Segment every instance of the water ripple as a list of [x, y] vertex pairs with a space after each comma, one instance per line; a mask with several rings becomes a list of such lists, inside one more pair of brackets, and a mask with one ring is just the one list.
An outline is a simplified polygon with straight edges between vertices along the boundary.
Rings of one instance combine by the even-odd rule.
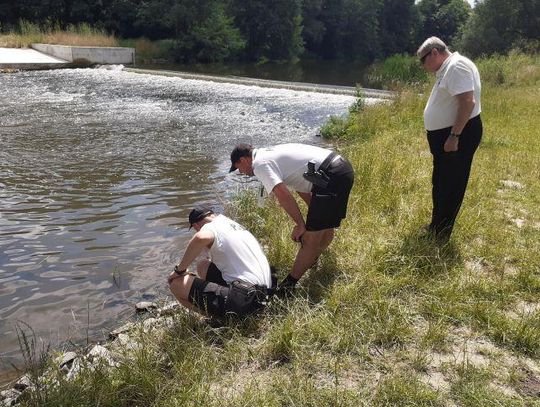
[[[108, 323], [130, 313], [135, 300], [166, 292], [165, 277], [190, 236], [185, 220], [190, 207], [203, 201], [218, 207], [224, 196], [245, 185], [227, 175], [228, 157], [231, 146], [240, 141], [263, 145], [290, 141], [321, 142], [314, 136], [329, 114], [342, 114], [353, 101], [352, 97], [233, 85], [129, 73], [118, 70], [75, 69], [7, 74], [2, 76], [2, 101], [0, 113], [0, 355], [13, 355], [18, 347], [13, 325], [19, 320], [27, 322], [41, 335], [52, 341], [77, 337], [81, 318], [91, 309], [89, 330], [95, 334]], [[113, 282], [113, 273], [119, 277], [120, 285]]]

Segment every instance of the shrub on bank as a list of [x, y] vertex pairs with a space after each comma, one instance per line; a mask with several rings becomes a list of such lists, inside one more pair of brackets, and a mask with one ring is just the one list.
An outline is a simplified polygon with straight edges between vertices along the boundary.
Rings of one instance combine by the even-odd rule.
[[172, 53], [175, 43], [173, 39], [155, 40], [153, 41], [143, 37], [144, 38], [132, 39], [126, 39], [120, 40], [120, 46], [134, 48], [136, 53], [137, 62], [148, 63], [172, 62]]
[[27, 48], [33, 43], [43, 43], [64, 45], [85, 46], [118, 46], [118, 40], [112, 35], [108, 34], [105, 30], [93, 27], [86, 23], [82, 23], [75, 25], [69, 25], [63, 30], [59, 26], [49, 23], [45, 23], [41, 25], [35, 24], [24, 20], [20, 20], [18, 26], [14, 31], [4, 34], [0, 34], [0, 47], [21, 48]]
[[394, 90], [402, 88], [404, 86], [413, 86], [418, 84], [422, 84], [428, 81], [428, 76], [422, 68], [415, 57], [407, 55], [394, 55], [381, 62], [375, 63], [368, 68], [363, 79], [362, 86], [372, 88]]

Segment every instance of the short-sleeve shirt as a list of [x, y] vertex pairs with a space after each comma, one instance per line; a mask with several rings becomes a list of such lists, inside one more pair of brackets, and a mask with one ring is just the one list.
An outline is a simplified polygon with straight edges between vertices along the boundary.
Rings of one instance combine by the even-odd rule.
[[453, 126], [457, 116], [458, 106], [458, 102], [455, 96], [462, 93], [473, 91], [475, 105], [469, 119], [477, 116], [481, 111], [481, 87], [480, 76], [477, 68], [472, 61], [456, 52], [454, 52], [446, 59], [436, 73], [436, 81], [433, 87], [428, 101], [424, 111], [424, 122], [426, 130], [430, 131], [437, 130]]
[[214, 241], [209, 251], [211, 260], [218, 268], [222, 273], [223, 279], [228, 283], [232, 283], [233, 281], [240, 280], [254, 284], [271, 287], [271, 275], [269, 263], [261, 247], [255, 237], [238, 223], [223, 215], [217, 215], [212, 221], [203, 225], [201, 230], [213, 232], [214, 237]]
[[258, 148], [253, 151], [253, 158], [252, 165], [255, 176], [260, 180], [269, 195], [275, 186], [281, 183], [285, 183], [288, 187], [298, 192], [310, 192], [312, 188], [312, 184], [303, 178], [303, 173], [307, 171], [307, 164], [311, 161], [315, 161], [315, 169], [318, 169], [321, 164], [332, 151], [328, 149], [310, 145], [295, 143], [289, 143], [266, 148]]

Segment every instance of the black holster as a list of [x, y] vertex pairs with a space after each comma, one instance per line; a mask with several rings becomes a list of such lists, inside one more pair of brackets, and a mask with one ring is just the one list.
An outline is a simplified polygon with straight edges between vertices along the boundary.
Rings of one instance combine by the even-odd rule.
[[260, 310], [265, 306], [268, 300], [268, 295], [267, 288], [263, 286], [253, 284], [239, 280], [236, 280], [230, 284], [229, 294], [228, 295], [225, 304], [225, 312], [235, 314], [238, 316], [244, 316]]

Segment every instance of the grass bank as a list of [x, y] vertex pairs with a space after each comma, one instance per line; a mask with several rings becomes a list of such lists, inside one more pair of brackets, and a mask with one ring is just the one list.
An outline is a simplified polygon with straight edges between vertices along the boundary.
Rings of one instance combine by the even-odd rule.
[[[41, 385], [21, 403], [28, 406], [202, 406], [540, 406], [540, 212], [540, 117], [537, 113], [540, 76], [540, 58], [515, 55], [478, 61], [484, 79], [483, 102], [484, 138], [475, 159], [469, 189], [450, 244], [442, 247], [418, 237], [417, 229], [429, 219], [431, 159], [425, 139], [421, 117], [430, 87], [404, 89], [394, 102], [366, 107], [359, 102], [347, 120], [336, 120], [324, 127], [325, 135], [354, 163], [356, 178], [347, 218], [328, 252], [302, 280], [297, 297], [287, 301], [275, 300], [262, 316], [215, 328], [190, 314], [178, 313], [171, 328], [156, 335], [140, 331], [140, 346], [127, 352], [115, 368], [84, 367], [73, 381], [56, 369], [51, 387]], [[284, 275], [290, 269], [297, 247], [289, 240], [290, 226], [283, 211], [272, 200], [259, 209], [254, 196], [247, 194], [239, 197], [229, 210], [263, 241], [270, 259]]]
[[13, 48], [28, 48], [33, 43], [42, 43], [66, 45], [79, 46], [94, 46], [113, 47], [118, 46], [118, 39], [103, 30], [96, 28], [84, 23], [76, 25], [71, 25], [64, 29], [57, 27], [48, 25], [42, 26], [25, 21], [20, 21], [17, 29], [11, 32], [3, 34], [0, 33], [0, 47]]

